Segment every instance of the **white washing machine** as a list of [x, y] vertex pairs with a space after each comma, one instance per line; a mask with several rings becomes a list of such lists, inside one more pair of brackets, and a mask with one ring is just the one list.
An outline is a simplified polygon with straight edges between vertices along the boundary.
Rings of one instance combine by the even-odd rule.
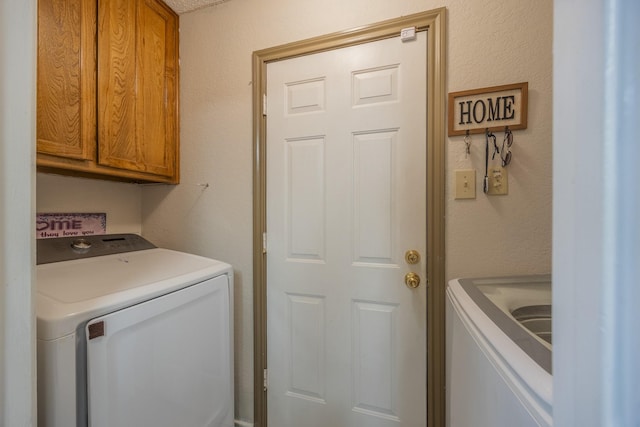
[[156, 247], [138, 235], [123, 234], [38, 240], [37, 299], [38, 426], [51, 427], [89, 426], [94, 427], [232, 427], [234, 415], [233, 398], [233, 336], [232, 323], [233, 271], [230, 265], [211, 259]]
[[[551, 306], [551, 278], [548, 274], [523, 276], [455, 279], [449, 282], [446, 293], [446, 396], [447, 402], [446, 427], [553, 427], [553, 400], [552, 349], [549, 332], [550, 321], [540, 309]], [[521, 317], [523, 324], [514, 314], [523, 309], [526, 316]]]

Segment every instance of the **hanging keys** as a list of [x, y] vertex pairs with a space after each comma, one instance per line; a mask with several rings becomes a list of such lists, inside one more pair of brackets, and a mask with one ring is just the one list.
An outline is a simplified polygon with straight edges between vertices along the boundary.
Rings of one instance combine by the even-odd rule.
[[467, 130], [465, 138], [464, 136], [465, 150], [465, 159], [467, 159], [470, 154], [470, 148], [472, 140], [470, 134], [468, 130]]

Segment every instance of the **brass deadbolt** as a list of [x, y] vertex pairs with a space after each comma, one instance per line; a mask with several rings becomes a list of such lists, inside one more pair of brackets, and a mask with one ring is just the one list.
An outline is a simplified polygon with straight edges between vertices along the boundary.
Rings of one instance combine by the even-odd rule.
[[405, 254], [405, 261], [409, 264], [416, 264], [420, 262], [420, 255], [418, 251], [414, 250], [408, 250]]

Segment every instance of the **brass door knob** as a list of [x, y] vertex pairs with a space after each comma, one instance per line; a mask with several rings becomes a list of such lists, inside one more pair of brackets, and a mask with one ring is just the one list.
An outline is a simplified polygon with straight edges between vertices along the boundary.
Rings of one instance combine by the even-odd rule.
[[417, 273], [410, 272], [405, 275], [405, 283], [408, 287], [413, 289], [417, 288], [420, 284], [420, 277]]
[[405, 261], [409, 264], [416, 264], [420, 262], [420, 255], [418, 251], [414, 250], [408, 250], [405, 254]]

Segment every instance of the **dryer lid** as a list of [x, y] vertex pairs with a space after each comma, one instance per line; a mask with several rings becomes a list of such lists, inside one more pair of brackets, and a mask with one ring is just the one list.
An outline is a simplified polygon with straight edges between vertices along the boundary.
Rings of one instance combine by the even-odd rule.
[[38, 339], [54, 339], [74, 332], [80, 324], [92, 318], [184, 288], [221, 274], [233, 275], [231, 266], [219, 261], [195, 255], [159, 248], [148, 249], [38, 265], [37, 270], [37, 285], [36, 306]]

